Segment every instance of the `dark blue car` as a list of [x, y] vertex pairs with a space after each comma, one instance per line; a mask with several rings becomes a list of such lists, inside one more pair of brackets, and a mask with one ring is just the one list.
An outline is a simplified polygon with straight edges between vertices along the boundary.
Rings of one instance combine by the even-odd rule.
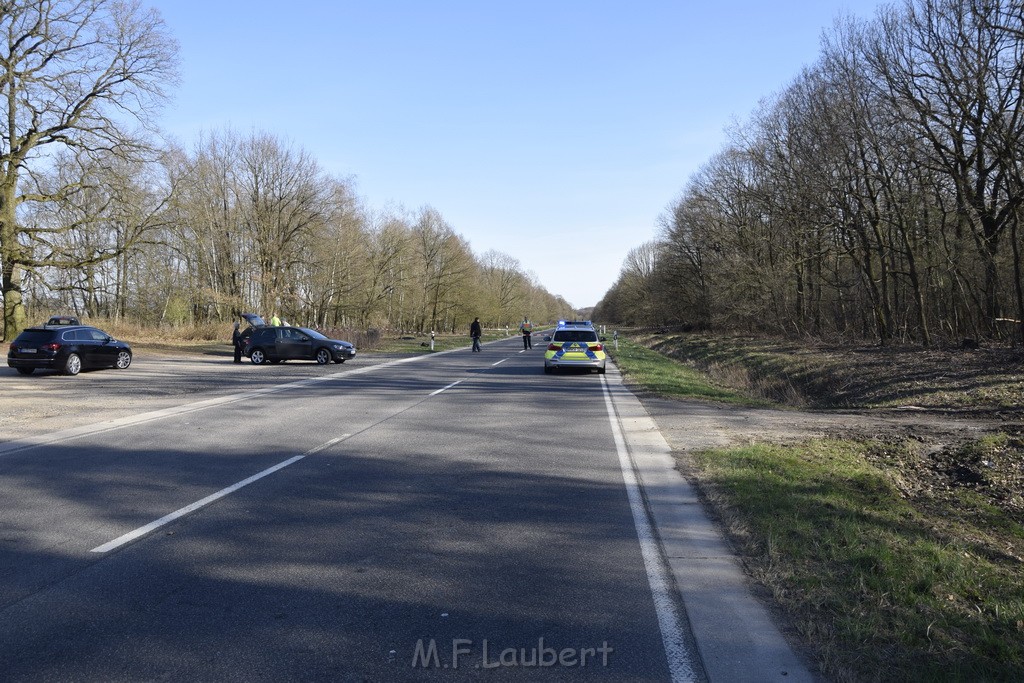
[[55, 370], [67, 375], [77, 375], [82, 369], [108, 367], [127, 369], [132, 362], [132, 350], [126, 342], [116, 340], [106, 333], [96, 328], [82, 325], [47, 325], [25, 329], [11, 344], [7, 358], [7, 364], [25, 376], [38, 369]]

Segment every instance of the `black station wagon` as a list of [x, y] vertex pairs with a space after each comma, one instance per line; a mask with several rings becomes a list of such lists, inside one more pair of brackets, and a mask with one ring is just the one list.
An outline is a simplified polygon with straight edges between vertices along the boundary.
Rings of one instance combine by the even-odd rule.
[[132, 360], [132, 350], [126, 342], [116, 340], [106, 333], [94, 327], [79, 325], [47, 326], [24, 329], [11, 344], [7, 358], [8, 365], [26, 376], [38, 368], [56, 370], [68, 375], [77, 375], [82, 369], [105, 367], [128, 368]]

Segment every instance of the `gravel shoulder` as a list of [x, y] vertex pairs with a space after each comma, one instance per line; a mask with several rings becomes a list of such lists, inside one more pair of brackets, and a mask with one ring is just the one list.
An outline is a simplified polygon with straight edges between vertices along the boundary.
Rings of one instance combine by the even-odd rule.
[[690, 400], [666, 399], [640, 392], [641, 401], [676, 452], [681, 453], [700, 449], [735, 446], [761, 442], [788, 444], [820, 438], [885, 439], [904, 437], [919, 440], [926, 449], [945, 448], [976, 439], [1005, 425], [1005, 421], [997, 419], [959, 418], [917, 410], [856, 412], [842, 411], [749, 408]]

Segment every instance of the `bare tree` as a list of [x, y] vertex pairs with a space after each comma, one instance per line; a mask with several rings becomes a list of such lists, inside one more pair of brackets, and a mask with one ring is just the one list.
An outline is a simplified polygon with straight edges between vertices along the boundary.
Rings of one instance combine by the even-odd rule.
[[190, 300], [193, 311], [197, 311], [208, 301], [219, 314], [224, 307], [236, 314], [242, 312], [243, 301], [256, 286], [247, 276], [246, 252], [249, 243], [242, 226], [240, 163], [242, 141], [233, 133], [229, 131], [205, 134], [200, 137], [192, 154], [178, 153], [171, 171], [178, 184], [173, 203], [174, 219], [169, 246], [175, 258], [188, 263], [185, 272], [190, 281], [183, 283], [183, 294]]
[[425, 207], [419, 213], [419, 217], [413, 231], [415, 248], [419, 261], [420, 275], [419, 285], [422, 289], [420, 308], [416, 322], [417, 329], [423, 330], [454, 326], [452, 315], [464, 305], [462, 288], [466, 283], [475, 264], [467, 244], [443, 218], [438, 211], [430, 207]]
[[931, 168], [948, 176], [955, 190], [959, 215], [972, 233], [982, 266], [983, 331], [991, 333], [999, 313], [998, 256], [1001, 238], [1024, 199], [1024, 187], [1015, 181], [1011, 166], [1024, 136], [1024, 99], [1020, 85], [1024, 79], [1024, 56], [1019, 32], [1006, 28], [1016, 17], [999, 0], [927, 0], [884, 15], [875, 42], [867, 52], [868, 61], [875, 68], [893, 106], [906, 113], [907, 119], [929, 147]]
[[489, 250], [482, 255], [480, 262], [483, 288], [490, 310], [489, 317], [484, 319], [497, 326], [510, 326], [516, 319], [525, 297], [528, 283], [520, 262], [507, 254], [494, 250]]
[[31, 229], [31, 241], [28, 245], [34, 258], [46, 266], [35, 269], [52, 291], [69, 293], [76, 311], [92, 315], [120, 316], [124, 311], [128, 269], [127, 260], [152, 234], [166, 223], [165, 207], [171, 188], [155, 174], [159, 166], [113, 157], [98, 163], [90, 157], [71, 159], [61, 157], [56, 165], [54, 177], [39, 183], [44, 187], [63, 187], [77, 182], [81, 188], [60, 202], [33, 203], [23, 216], [22, 223]]
[[384, 320], [388, 318], [386, 305], [401, 288], [405, 275], [401, 268], [401, 262], [409, 250], [410, 234], [409, 226], [399, 217], [394, 215], [383, 215], [376, 219], [375, 224], [369, 225], [361, 236], [359, 247], [364, 262], [358, 287], [354, 296], [357, 306], [358, 322], [365, 330], [378, 318]]
[[255, 276], [260, 283], [259, 300], [254, 303], [271, 311], [285, 312], [293, 315], [298, 311], [290, 310], [298, 305], [294, 270], [304, 264], [304, 245], [323, 236], [325, 227], [330, 219], [334, 186], [323, 174], [315, 160], [304, 150], [294, 150], [270, 134], [257, 134], [242, 143], [239, 178], [243, 226], [252, 241], [252, 260], [256, 269]]
[[23, 270], [47, 265], [36, 258], [25, 244], [32, 238], [32, 229], [20, 223], [19, 206], [26, 202], [44, 203], [63, 200], [80, 189], [80, 183], [74, 180], [60, 187], [44, 188], [36, 181], [63, 149], [73, 149], [76, 153], [140, 158], [146, 150], [130, 126], [131, 121], [146, 124], [165, 95], [164, 87], [176, 82], [176, 44], [165, 32], [164, 24], [156, 10], [142, 10], [138, 3], [107, 0], [0, 0], [0, 227], [0, 251], [5, 339], [14, 336], [26, 323], [22, 292]]

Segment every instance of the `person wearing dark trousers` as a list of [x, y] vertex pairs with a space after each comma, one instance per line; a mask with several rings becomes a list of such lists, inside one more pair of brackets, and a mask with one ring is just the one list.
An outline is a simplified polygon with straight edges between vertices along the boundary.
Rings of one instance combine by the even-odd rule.
[[519, 329], [523, 337], [523, 344], [524, 350], [531, 349], [532, 347], [532, 341], [531, 337], [532, 333], [532, 324], [527, 317], [524, 317]]
[[480, 340], [482, 333], [482, 327], [477, 316], [471, 324], [470, 335], [473, 341], [472, 351], [477, 352], [481, 351]]
[[239, 322], [236, 321], [233, 326], [232, 341], [234, 349], [234, 363], [241, 363], [242, 349], [243, 343]]

